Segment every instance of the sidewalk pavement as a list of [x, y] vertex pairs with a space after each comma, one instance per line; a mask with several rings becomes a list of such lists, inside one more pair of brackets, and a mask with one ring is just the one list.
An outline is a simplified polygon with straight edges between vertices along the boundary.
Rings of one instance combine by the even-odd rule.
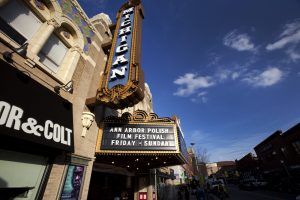
[[[218, 198], [214, 195], [210, 193], [208, 193], [207, 198], [204, 200], [219, 200], [219, 198]], [[190, 200], [196, 200], [196, 196], [191, 194], [190, 195]]]

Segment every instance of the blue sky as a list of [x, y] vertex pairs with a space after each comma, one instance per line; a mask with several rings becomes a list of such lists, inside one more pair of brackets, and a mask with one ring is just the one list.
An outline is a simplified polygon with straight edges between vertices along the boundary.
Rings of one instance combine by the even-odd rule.
[[[145, 79], [151, 88], [154, 110], [161, 117], [176, 115], [180, 118], [187, 144], [194, 142], [197, 149], [207, 149], [211, 162], [225, 160], [239, 159], [244, 155], [252, 151], [254, 146], [275, 131], [279, 129], [284, 131], [300, 122], [300, 26], [300, 0], [294, 0], [187, 0], [144, 0], [145, 18], [143, 22], [142, 49], [142, 66], [145, 73]], [[82, 7], [90, 17], [100, 12], [107, 13], [114, 22], [117, 9], [126, 1], [114, 0], [78, 0]]]

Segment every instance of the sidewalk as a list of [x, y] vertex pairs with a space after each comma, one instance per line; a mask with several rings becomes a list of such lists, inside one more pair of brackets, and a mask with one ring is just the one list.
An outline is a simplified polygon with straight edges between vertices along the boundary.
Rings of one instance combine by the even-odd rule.
[[[210, 193], [208, 193], [208, 196], [206, 200], [219, 200], [219, 198], [218, 198], [212, 194]], [[190, 200], [196, 200], [196, 196], [194, 195], [190, 195]]]

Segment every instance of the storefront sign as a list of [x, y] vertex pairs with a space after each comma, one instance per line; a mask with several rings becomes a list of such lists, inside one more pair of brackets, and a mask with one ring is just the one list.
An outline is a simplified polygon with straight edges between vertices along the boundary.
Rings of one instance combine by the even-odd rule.
[[140, 3], [133, 5], [129, 5], [125, 4], [119, 11], [117, 18], [117, 24], [114, 36], [110, 54], [104, 74], [102, 76], [102, 80], [101, 85], [98, 91], [97, 98], [100, 102], [114, 108], [123, 108], [131, 106], [143, 99], [144, 82], [143, 75], [140, 65], [140, 57], [141, 49], [140, 45], [141, 41], [141, 23], [143, 16], [142, 8]]
[[144, 124], [105, 124], [102, 137], [101, 149], [106, 150], [176, 150], [175, 130], [176, 130], [174, 125], [166, 125]]
[[41, 144], [47, 146], [68, 151], [73, 151], [73, 132], [72, 105], [53, 92], [50, 91], [32, 79], [28, 75], [21, 72], [12, 67], [4, 61], [0, 61], [0, 125], [0, 135], [4, 135]]

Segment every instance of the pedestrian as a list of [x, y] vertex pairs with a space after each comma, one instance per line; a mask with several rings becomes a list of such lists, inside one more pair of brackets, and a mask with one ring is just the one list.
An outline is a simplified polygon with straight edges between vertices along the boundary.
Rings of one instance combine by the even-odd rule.
[[178, 196], [178, 200], [182, 200], [183, 199], [181, 186], [179, 187], [178, 188], [178, 193], [177, 191]]
[[189, 191], [187, 186], [184, 187], [185, 200], [189, 200], [190, 198], [190, 196]]
[[196, 191], [196, 199], [199, 200], [205, 200], [206, 199], [205, 196], [205, 191], [203, 187], [199, 186], [197, 186]]

